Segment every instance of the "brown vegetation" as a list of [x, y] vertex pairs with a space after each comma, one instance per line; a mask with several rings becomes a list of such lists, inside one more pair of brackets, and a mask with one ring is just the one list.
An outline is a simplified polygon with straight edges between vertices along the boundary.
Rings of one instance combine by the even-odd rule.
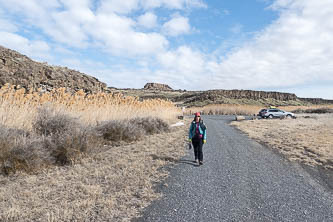
[[299, 115], [297, 119], [269, 120], [254, 120], [238, 122], [234, 122], [231, 124], [236, 126], [241, 130], [248, 134], [249, 136], [274, 148], [291, 160], [299, 161], [305, 164], [312, 165], [319, 165], [328, 168], [333, 169], [333, 114], [312, 114], [310, 115]]
[[[266, 108], [268, 106], [256, 105], [233, 104], [222, 104], [218, 105], [209, 105], [201, 107], [193, 107], [186, 109], [185, 114], [191, 115], [196, 112], [200, 112], [204, 115], [243, 115], [250, 116], [257, 115], [261, 109]], [[322, 113], [330, 113], [331, 110], [333, 110], [333, 105], [314, 105], [310, 106], [282, 106], [276, 107], [285, 111], [289, 111], [297, 113], [297, 114], [302, 113], [315, 113], [313, 112]]]
[[125, 97], [120, 94], [86, 94], [81, 91], [74, 94], [66, 93], [64, 89], [59, 89], [44, 93], [40, 92], [30, 92], [26, 93], [24, 89], [16, 90], [14, 86], [5, 85], [0, 91], [0, 221], [127, 221], [139, 214], [139, 210], [146, 206], [159, 195], [154, 192], [153, 187], [155, 183], [166, 177], [168, 173], [161, 167], [176, 161], [184, 152], [185, 131], [188, 127], [182, 126], [170, 130], [169, 124], [175, 121], [180, 112], [171, 102], [158, 99], [153, 100], [141, 101], [134, 97]]
[[112, 148], [105, 146], [94, 153], [81, 159], [79, 163], [71, 166], [58, 167], [46, 169], [39, 173], [31, 175], [19, 173], [10, 177], [0, 176], [0, 221], [129, 221], [134, 217], [139, 216], [140, 211], [152, 201], [161, 196], [152, 189], [159, 182], [167, 177], [168, 173], [162, 166], [175, 163], [185, 153], [184, 144], [187, 126], [172, 128], [171, 132], [145, 136], [139, 141], [133, 143]]
[[118, 145], [122, 142], [131, 142], [139, 140], [144, 136], [168, 131], [168, 122], [173, 121], [180, 112], [171, 102], [160, 100], [152, 100], [140, 101], [134, 97], [125, 97], [120, 94], [107, 94], [103, 93], [89, 94], [79, 91], [74, 94], [66, 93], [64, 89], [59, 89], [44, 93], [38, 92], [26, 93], [24, 89], [15, 90], [15, 86], [7, 85], [0, 89], [0, 130], [3, 131], [0, 141], [2, 145], [0, 149], [0, 167], [2, 172], [7, 174], [21, 170], [28, 172], [33, 172], [43, 166], [58, 164], [64, 165], [76, 162], [84, 153], [88, 153], [104, 144]]

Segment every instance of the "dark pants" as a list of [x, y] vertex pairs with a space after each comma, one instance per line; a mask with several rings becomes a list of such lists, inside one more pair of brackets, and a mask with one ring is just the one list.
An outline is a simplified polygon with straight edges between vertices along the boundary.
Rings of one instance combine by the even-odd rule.
[[198, 159], [199, 161], [203, 161], [203, 150], [202, 152], [203, 144], [203, 140], [201, 139], [193, 139], [192, 142], [194, 150], [195, 159]]

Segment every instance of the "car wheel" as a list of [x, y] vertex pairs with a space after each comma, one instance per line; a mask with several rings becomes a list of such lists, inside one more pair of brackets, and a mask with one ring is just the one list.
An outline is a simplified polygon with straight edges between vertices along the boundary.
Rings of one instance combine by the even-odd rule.
[[285, 117], [289, 118], [292, 118], [292, 115], [289, 114]]
[[271, 119], [273, 118], [273, 115], [271, 114], [267, 117]]

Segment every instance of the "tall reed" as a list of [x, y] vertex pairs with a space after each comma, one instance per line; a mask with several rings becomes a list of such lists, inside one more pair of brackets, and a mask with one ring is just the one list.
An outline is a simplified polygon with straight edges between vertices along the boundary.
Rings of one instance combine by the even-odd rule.
[[158, 117], [169, 122], [173, 120], [180, 114], [180, 110], [170, 101], [158, 99], [153, 99], [141, 101], [137, 97], [125, 96], [121, 94], [107, 93], [85, 94], [82, 89], [73, 94], [66, 92], [65, 88], [54, 89], [50, 92], [44, 92], [40, 89], [34, 92], [26, 92], [24, 88], [16, 89], [17, 87], [6, 84], [0, 90], [0, 124], [12, 127], [29, 130], [36, 115], [36, 110], [41, 106], [47, 104], [51, 106], [55, 110], [60, 111], [74, 117], [78, 117], [84, 124], [95, 125], [99, 122], [109, 120], [116, 120], [129, 119], [137, 117]]

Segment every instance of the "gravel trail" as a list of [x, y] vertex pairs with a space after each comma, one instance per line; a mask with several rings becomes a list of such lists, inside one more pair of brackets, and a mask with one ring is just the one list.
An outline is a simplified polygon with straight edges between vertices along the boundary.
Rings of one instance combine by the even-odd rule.
[[163, 198], [154, 202], [143, 212], [143, 216], [135, 221], [217, 221], [333, 221], [333, 194], [314, 179], [298, 164], [290, 162], [271, 150], [250, 139], [238, 130], [228, 125], [233, 117], [219, 116], [204, 116], [203, 118], [208, 129], [207, 134], [207, 142], [204, 146], [204, 166], [197, 166], [193, 162], [193, 150], [189, 150], [188, 154], [184, 157], [171, 169], [170, 176], [165, 182], [168, 186], [162, 185], [157, 188], [163, 193]]

